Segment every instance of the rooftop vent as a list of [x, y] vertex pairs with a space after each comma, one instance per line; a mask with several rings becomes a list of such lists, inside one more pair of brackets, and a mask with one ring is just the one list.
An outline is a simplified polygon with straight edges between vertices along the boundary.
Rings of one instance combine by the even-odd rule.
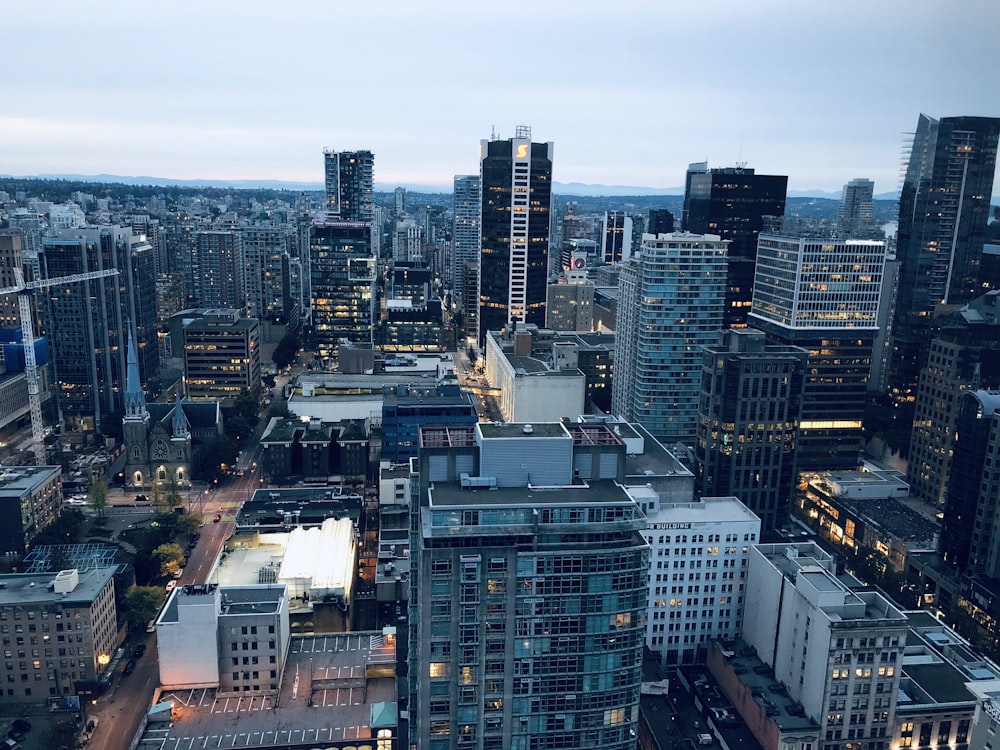
[[522, 432], [527, 435], [533, 433], [533, 426], [530, 424], [525, 424], [523, 427]]

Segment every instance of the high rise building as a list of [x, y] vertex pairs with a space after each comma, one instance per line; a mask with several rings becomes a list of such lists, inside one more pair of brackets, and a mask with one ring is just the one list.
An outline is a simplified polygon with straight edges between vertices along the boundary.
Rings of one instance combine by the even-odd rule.
[[701, 496], [736, 496], [759, 518], [765, 532], [772, 532], [787, 520], [789, 502], [796, 484], [795, 458], [808, 350], [799, 347], [781, 344], [767, 345], [765, 333], [752, 329], [732, 329], [724, 332], [719, 343], [704, 347], [697, 441], [695, 451], [697, 463], [697, 489]]
[[922, 369], [916, 395], [907, 472], [911, 495], [933, 505], [941, 505], [945, 503], [954, 449], [955, 427], [963, 393], [970, 390], [992, 390], [1000, 387], [1000, 291], [992, 291], [970, 303], [961, 311], [941, 320], [941, 333], [930, 341], [925, 365]]
[[328, 219], [352, 222], [374, 222], [373, 188], [374, 156], [369, 150], [338, 152], [324, 149], [325, 182], [326, 192], [326, 211]]
[[517, 320], [543, 326], [549, 252], [549, 234], [552, 191], [552, 175], [553, 143], [532, 143], [530, 128], [518, 127], [514, 139], [482, 141], [480, 163], [481, 193], [481, 222], [479, 342], [482, 346], [487, 331], [498, 330]]
[[126, 342], [129, 329], [134, 331], [140, 377], [146, 392], [154, 398], [159, 392], [160, 365], [156, 315], [156, 279], [153, 252], [148, 242], [136, 239], [129, 228], [104, 226], [63, 230], [45, 239], [39, 258], [42, 278], [51, 278], [111, 269], [119, 270], [117, 275], [50, 287], [38, 296], [51, 353], [58, 404], [67, 427], [74, 430], [100, 430], [104, 416], [122, 409], [126, 371]]
[[286, 329], [295, 327], [300, 317], [290, 294], [288, 275], [288, 260], [296, 255], [296, 235], [291, 225], [275, 224], [256, 224], [243, 227], [239, 230], [245, 266], [247, 316], [260, 320], [262, 341], [278, 341]]
[[718, 236], [675, 233], [655, 236], [645, 235], [639, 253], [620, 265], [619, 294], [615, 328], [617, 335], [612, 403], [612, 412], [631, 422], [638, 422], [662, 442], [695, 443], [702, 367], [702, 347], [716, 342], [723, 320], [728, 242]]
[[[450, 276], [449, 285], [459, 298], [464, 309], [465, 305], [466, 281], [465, 269], [468, 262], [478, 262], [480, 237], [479, 233], [481, 204], [478, 175], [456, 175], [454, 179], [454, 192], [452, 244], [450, 263]], [[475, 303], [478, 307], [478, 294]]]
[[312, 224], [310, 237], [312, 310], [312, 329], [317, 349], [322, 358], [334, 356], [341, 339], [362, 344], [372, 344], [376, 297], [376, 260], [371, 251], [372, 224], [365, 222], [337, 221], [316, 221]]
[[709, 173], [708, 161], [703, 162], [690, 163], [685, 175], [685, 189], [682, 209], [681, 224], [680, 229], [684, 231], [691, 231], [688, 227], [690, 208], [690, 204], [692, 193], [692, 182], [695, 176]]
[[724, 327], [746, 327], [753, 296], [753, 286], [758, 236], [764, 227], [764, 217], [772, 216], [781, 217], [785, 210], [787, 176], [756, 174], [753, 169], [742, 167], [718, 168], [702, 172], [688, 172], [688, 191], [685, 196], [686, 216], [683, 229], [693, 233], [714, 234], [732, 242], [729, 247]]
[[940, 306], [966, 303], [982, 292], [978, 276], [986, 235], [1000, 132], [1000, 118], [974, 117], [952, 117], [936, 120], [921, 113], [914, 136], [900, 197], [897, 250], [900, 272], [892, 334], [892, 351], [888, 385], [890, 395], [899, 403], [913, 402], [920, 370], [924, 363], [932, 318]]
[[646, 233], [653, 234], [673, 233], [676, 229], [675, 224], [675, 218], [672, 212], [666, 209], [650, 209], [648, 224], [646, 228]]
[[232, 230], [212, 230], [196, 232], [192, 258], [192, 292], [199, 306], [207, 308], [225, 308], [245, 310], [247, 302], [246, 265], [240, 231]]
[[217, 400], [229, 407], [242, 391], [251, 390], [260, 385], [261, 371], [259, 328], [257, 319], [244, 317], [236, 310], [212, 309], [186, 323], [183, 329], [184, 374], [188, 400]]
[[994, 458], [1000, 448], [1000, 391], [973, 391], [962, 395], [955, 425], [954, 451], [944, 510], [939, 548], [943, 560], [963, 573], [985, 575], [993, 579], [1000, 578], [1000, 525], [997, 516], [997, 503], [1000, 496], [1000, 479], [994, 469]]
[[409, 744], [429, 750], [557, 747], [633, 750], [636, 740], [650, 550], [640, 533], [647, 521], [623, 486], [626, 445], [607, 425], [544, 423], [426, 427], [420, 431], [419, 475], [411, 475], [411, 586], [409, 598]]
[[837, 221], [838, 230], [844, 237], [867, 237], [873, 229], [874, 219], [873, 194], [875, 184], [871, 180], [863, 178], [857, 178], [850, 181], [843, 187], [841, 202], [839, 207]]
[[867, 399], [867, 386], [877, 325], [878, 308], [885, 257], [884, 241], [760, 234], [753, 303], [749, 318], [750, 325], [766, 332], [771, 343], [803, 347], [809, 351], [797, 452], [798, 470], [857, 468], [863, 446], [861, 423]]
[[626, 260], [631, 256], [633, 220], [624, 212], [620, 211], [605, 212], [603, 223], [601, 257], [604, 263], [612, 264]]

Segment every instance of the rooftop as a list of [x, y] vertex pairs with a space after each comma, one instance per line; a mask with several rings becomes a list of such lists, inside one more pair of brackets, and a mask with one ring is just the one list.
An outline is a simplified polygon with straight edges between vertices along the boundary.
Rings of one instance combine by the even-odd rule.
[[484, 439], [523, 438], [553, 438], [558, 437], [569, 438], [567, 428], [561, 423], [540, 423], [536, 424], [520, 423], [494, 423], [484, 422], [472, 426], [479, 430]]
[[16, 494], [19, 496], [57, 478], [61, 472], [60, 466], [0, 466], [0, 495]]
[[624, 487], [611, 480], [598, 480], [585, 484], [553, 489], [544, 489], [523, 487], [501, 488], [463, 488], [460, 483], [435, 483], [427, 490], [431, 509], [468, 506], [528, 506], [551, 505], [586, 505], [597, 504], [605, 506], [615, 504], [634, 506]]
[[79, 580], [76, 586], [71, 592], [64, 594], [57, 594], [50, 588], [57, 573], [33, 574], [18, 574], [0, 575], [0, 605], [26, 605], [50, 603], [79, 604], [89, 606], [106, 586], [117, 570], [117, 566], [107, 566], [79, 572]]

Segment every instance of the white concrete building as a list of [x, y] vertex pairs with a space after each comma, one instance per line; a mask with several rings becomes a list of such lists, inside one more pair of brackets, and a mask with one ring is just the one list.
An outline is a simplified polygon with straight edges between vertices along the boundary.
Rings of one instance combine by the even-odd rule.
[[531, 355], [531, 333], [518, 331], [513, 333], [513, 348], [501, 332], [488, 332], [486, 336], [486, 376], [491, 385], [501, 391], [498, 406], [505, 422], [557, 422], [564, 417], [574, 418], [585, 411], [586, 377], [579, 369], [556, 369]]
[[761, 520], [735, 497], [704, 498], [699, 502], [661, 503], [658, 494], [650, 487], [628, 487], [629, 494], [648, 518], [648, 527], [641, 532], [650, 546], [650, 571], [645, 643], [650, 650], [659, 654], [662, 664], [704, 663], [709, 642], [718, 638], [730, 639], [738, 636], [742, 626], [748, 555], [751, 547], [760, 538]]

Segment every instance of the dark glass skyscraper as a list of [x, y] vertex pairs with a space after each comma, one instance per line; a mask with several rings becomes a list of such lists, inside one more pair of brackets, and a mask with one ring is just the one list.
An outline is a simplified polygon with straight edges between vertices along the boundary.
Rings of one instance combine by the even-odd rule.
[[335, 217], [345, 221], [361, 221], [370, 222], [374, 221], [373, 180], [374, 158], [372, 152], [366, 150], [338, 152], [324, 149], [326, 201], [326, 210], [328, 217]]
[[765, 216], [784, 216], [788, 176], [756, 174], [753, 169], [743, 167], [714, 169], [704, 172], [691, 171], [699, 165], [693, 165], [688, 174], [688, 190], [685, 196], [685, 230], [693, 233], [718, 235], [724, 240], [730, 240], [728, 262], [724, 327], [746, 327], [752, 300], [758, 236], [763, 228]]
[[528, 128], [520, 127], [513, 139], [482, 141], [480, 171], [481, 178], [482, 222], [480, 264], [480, 306], [479, 339], [482, 346], [486, 331], [500, 329], [515, 320], [544, 326], [551, 204], [553, 143], [533, 143]]
[[1000, 119], [983, 117], [953, 117], [936, 120], [922, 114], [918, 121], [900, 199], [897, 250], [900, 274], [893, 325], [889, 393], [898, 402], [911, 402], [915, 394], [919, 373], [924, 361], [933, 316], [940, 306], [966, 303], [982, 293], [978, 274], [984, 245], [996, 163]]
[[155, 263], [153, 250], [147, 242], [134, 237], [130, 228], [105, 226], [63, 230], [56, 235], [45, 239], [39, 261], [42, 278], [50, 278], [117, 268], [118, 275], [50, 287], [39, 298], [51, 347], [59, 408], [68, 427], [85, 431], [100, 430], [104, 416], [122, 408], [126, 369], [126, 344], [128, 328], [134, 329], [140, 377], [148, 394], [158, 394], [160, 367], [156, 325]]

